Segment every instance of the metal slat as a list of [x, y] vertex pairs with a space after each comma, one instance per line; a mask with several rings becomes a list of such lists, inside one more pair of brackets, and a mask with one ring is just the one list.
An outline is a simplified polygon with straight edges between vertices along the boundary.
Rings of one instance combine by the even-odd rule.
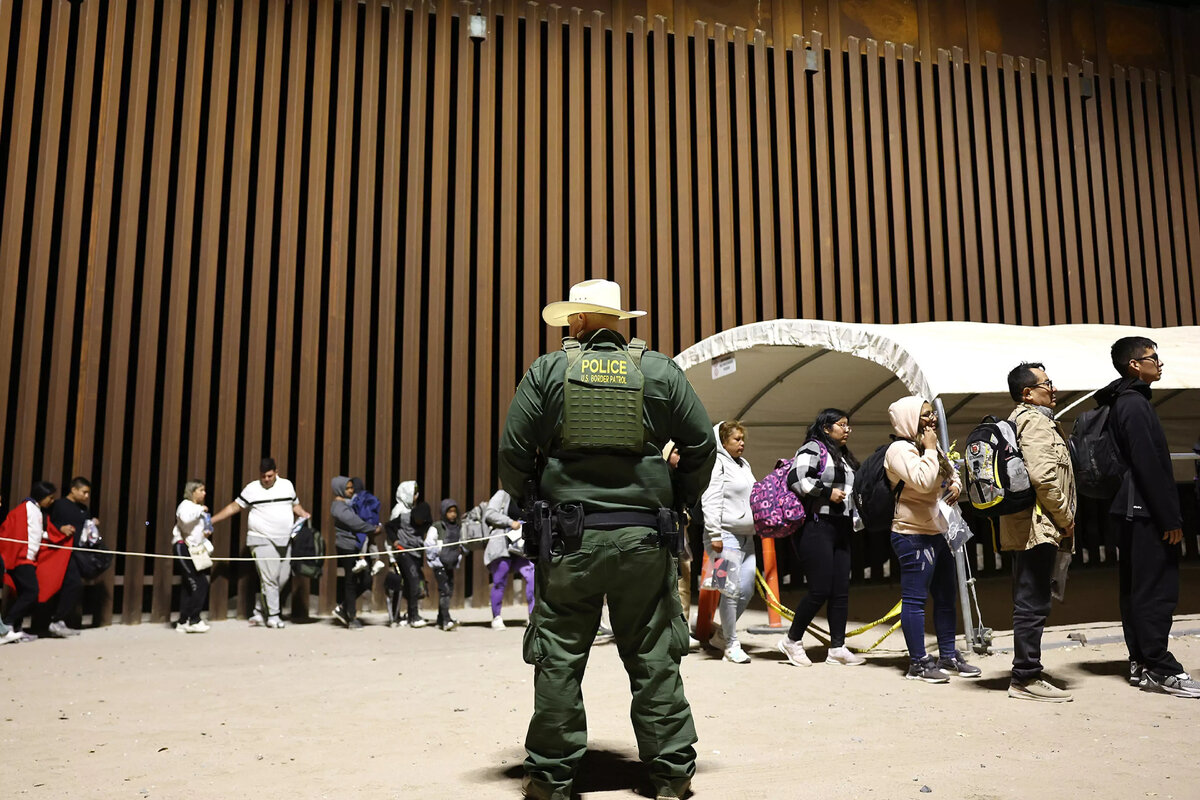
[[[853, 192], [854, 214], [846, 220], [853, 228], [857, 249], [855, 265], [843, 265], [843, 283], [856, 284], [858, 298], [857, 307], [851, 312], [854, 319], [868, 323], [876, 322], [875, 307], [875, 259], [870, 199], [871, 185], [867, 152], [867, 113], [864, 103], [864, 80], [861, 49], [863, 45], [857, 37], [847, 37], [849, 117], [851, 149], [854, 177], [852, 184], [844, 187], [847, 193]], [[843, 305], [843, 315], [851, 311]], [[848, 280], [856, 269], [857, 275]]]
[[962, 205], [962, 233], [964, 241], [965, 260], [962, 267], [965, 280], [966, 308], [959, 308], [963, 319], [986, 321], [992, 312], [993, 304], [984, 302], [984, 298], [994, 298], [995, 275], [993, 270], [981, 268], [986, 261], [980, 258], [981, 252], [976, 211], [977, 198], [988, 194], [987, 189], [976, 182], [971, 127], [969, 116], [973, 104], [968, 94], [962, 48], [954, 47], [951, 52], [950, 74], [942, 79], [952, 82], [960, 184], [959, 194]]
[[968, 319], [964, 289], [963, 246], [962, 239], [963, 221], [960, 215], [965, 202], [959, 196], [959, 154], [955, 129], [953, 84], [953, 77], [948, 50], [938, 49], [937, 54], [939, 110], [937, 123], [941, 133], [941, 183], [944, 196], [946, 223], [945, 247], [949, 280], [949, 300], [945, 318], [959, 320]]
[[[1149, 148], [1149, 168], [1142, 173], [1151, 185], [1143, 197], [1143, 209], [1153, 200], [1151, 213], [1154, 224], [1151, 228], [1157, 232], [1156, 249], [1157, 259], [1149, 262], [1152, 283], [1159, 286], [1160, 294], [1151, 300], [1152, 312], [1156, 306], [1160, 311], [1159, 324], [1175, 327], [1179, 324], [1178, 302], [1179, 296], [1175, 286], [1170, 229], [1183, 229], [1183, 221], [1178, 209], [1179, 196], [1177, 192], [1173, 194], [1174, 206], [1168, 205], [1166, 192], [1168, 173], [1176, 174], [1176, 169], [1164, 169], [1162, 126], [1160, 122], [1159, 82], [1156, 74], [1148, 70], [1144, 73], [1145, 118], [1148, 124], [1147, 136]], [[1165, 88], [1169, 91], [1169, 78]]]
[[585, 153], [588, 109], [585, 108], [586, 78], [584, 63], [584, 26], [582, 20], [582, 10], [573, 7], [569, 12], [566, 24], [568, 41], [567, 86], [568, 129], [567, 134], [567, 173], [568, 201], [567, 240], [565, 269], [570, 286], [580, 282], [591, 274], [587, 267], [589, 252], [589, 239], [600, 232], [592, 225], [585, 224], [588, 215], [586, 184], [587, 166]]
[[695, 272], [696, 258], [695, 233], [697, 226], [694, 210], [694, 198], [692, 174], [695, 155], [691, 138], [698, 121], [693, 116], [690, 41], [686, 27], [678, 23], [671, 38], [674, 50], [675, 83], [673, 90], [676, 132], [674, 190], [679, 212], [676, 218], [678, 271], [676, 275], [679, 308], [678, 349], [686, 348], [698, 340], [697, 290]]
[[[537, 314], [541, 305], [542, 227], [540, 218], [543, 199], [536, 189], [542, 182], [541, 158], [542, 154], [542, 113], [541, 104], [542, 82], [541, 65], [542, 53], [541, 14], [538, 4], [528, 3], [525, 16], [525, 98], [523, 203], [520, 209], [523, 223], [523, 248], [519, 256], [523, 265], [517, 267], [523, 281], [523, 302], [516, 309], [524, 330], [521, 364], [522, 371], [541, 353], [544, 327]], [[618, 264], [622, 264], [628, 253], [619, 249]], [[506, 408], [512, 394], [501, 399]], [[613, 155], [618, 164], [621, 156]]]
[[[306, 211], [302, 297], [303, 319], [315, 322], [301, 326], [298, 388], [296, 474], [291, 476], [302, 503], [305, 497], [312, 497], [311, 511], [322, 536], [327, 554], [334, 552], [334, 531], [327, 504], [318, 502], [325, 482], [321, 467], [330, 468], [319, 461], [321, 451], [318, 433], [324, 421], [319, 414], [319, 367], [326, 356], [322, 350], [319, 325], [314, 323], [321, 318], [326, 299], [322, 291], [322, 274], [326, 240], [325, 224], [328, 171], [328, 148], [331, 84], [329, 80], [315, 80], [316, 76], [332, 76], [334, 67], [332, 62], [334, 5], [332, 0], [321, 0], [316, 9], [314, 47], [310, 63], [314, 78], [310, 107], [310, 133], [307, 148], [308, 191], [304, 201]], [[334, 606], [333, 592], [325, 587], [336, 585], [334, 561], [325, 565], [317, 607], [323, 614]], [[292, 580], [292, 606], [307, 615], [311, 580], [299, 577]]]
[[545, 96], [545, 137], [543, 141], [545, 165], [543, 198], [545, 213], [545, 257], [543, 262], [547, 301], [566, 296], [569, 253], [564, 241], [568, 233], [563, 206], [567, 201], [564, 189], [568, 178], [564, 166], [564, 137], [573, 135], [564, 124], [566, 115], [564, 105], [564, 76], [566, 72], [563, 50], [564, 27], [559, 6], [552, 4], [546, 8], [546, 68], [541, 75]]
[[[1021, 185], [1018, 176], [1014, 176], [1014, 185], [1020, 186], [1021, 193], [1015, 196], [1015, 209], [1028, 209], [1029, 217], [1028, 239], [1031, 258], [1034, 293], [1033, 304], [1026, 302], [1027, 307], [1032, 305], [1036, 310], [1031, 322], [1042, 323], [1051, 321], [1051, 306], [1050, 287], [1048, 283], [1045, 245], [1046, 237], [1040, 193], [1042, 183], [1035, 125], [1035, 105], [1032, 85], [1033, 75], [1029, 59], [1021, 58], [1019, 62], [1019, 76], [1020, 84], [1018, 101], [1021, 111], [1022, 129], [1014, 132], [1023, 146], [1025, 184]], [[1024, 239], [1024, 214], [1016, 213], [1018, 237]], [[1023, 247], [1018, 253], [1027, 252]]]
[[656, 16], [652, 23], [654, 79], [653, 91], [654, 107], [654, 149], [655, 157], [654, 184], [656, 212], [654, 216], [655, 274], [654, 291], [655, 301], [652, 309], [655, 334], [653, 345], [658, 350], [669, 353], [677, 352], [675, 312], [686, 312], [690, 308], [674, 300], [678, 280], [673, 243], [675, 220], [672, 203], [675, 186], [672, 180], [672, 162], [670, 116], [670, 99], [671, 89], [667, 55], [669, 46], [667, 39], [665, 20], [662, 16]]
[[[29, 310], [47, 308], [50, 256], [55, 237], [53, 228], [56, 199], [55, 189], [59, 171], [59, 140], [62, 133], [63, 92], [53, 90], [64, 85], [70, 26], [70, 9], [54, 2], [50, 8], [50, 29], [46, 56], [45, 83], [49, 88], [42, 97], [40, 138], [29, 178], [34, 184], [34, 200], [31, 212], [31, 233], [28, 253], [24, 255], [28, 265], [26, 289], [22, 305]], [[36, 472], [58, 482], [61, 465], [55, 468], [45, 462], [45, 441], [35, 441], [38, 432], [36, 421], [45, 411], [40, 388], [43, 366], [43, 337], [55, 338], [55, 330], [44, 326], [44, 315], [35, 313], [25, 315], [22, 351], [28, 356], [21, 360], [20, 379], [12, 382], [17, 398], [14, 460], [9, 470], [22, 481], [34, 480], [35, 464], [39, 464]], [[70, 331], [59, 331], [59, 337], [68, 336]]]
[[[638, 177], [632, 181], [633, 235], [633, 273], [628, 284], [621, 284], [630, 307], [655, 311], [651, 291], [652, 263], [651, 259], [650, 180], [649, 154], [650, 150], [650, 122], [648, 112], [650, 101], [647, 55], [647, 37], [644, 17], [635, 16], [632, 25], [631, 79], [632, 107], [633, 174]], [[652, 341], [653, 321], [646, 317], [635, 321], [630, 326], [633, 335]]]
[[904, 126], [905, 115], [899, 90], [899, 68], [895, 45], [888, 41], [884, 47], [884, 76], [886, 111], [889, 120], [888, 151], [890, 175], [892, 226], [894, 259], [892, 268], [896, 286], [893, 303], [895, 310], [892, 322], [903, 323], [912, 321], [912, 294], [910, 284], [911, 267], [909, 260], [908, 222], [909, 210], [905, 191]]
[[[1069, 292], [1063, 264], [1063, 234], [1065, 229], [1060, 227], [1059, 208], [1064, 205], [1055, 190], [1061, 178], [1061, 169], [1057, 163], [1054, 143], [1056, 138], [1061, 142], [1066, 142], [1067, 135], [1056, 136], [1048, 94], [1061, 95], [1061, 91], [1054, 91], [1050, 84], [1045, 60], [1037, 59], [1034, 63], [1034, 100], [1037, 110], [1039, 152], [1041, 169], [1036, 183], [1031, 183], [1031, 191], [1040, 194], [1039, 203], [1033, 203], [1035, 214], [1040, 204], [1045, 206], [1045, 239], [1048, 252], [1049, 287], [1052, 316], [1038, 318], [1041, 324], [1069, 322], [1075, 315], [1074, 307], [1078, 302], [1077, 294]], [[1069, 233], [1075, 234], [1073, 225]]]
[[913, 309], [913, 321], [928, 321], [931, 317], [929, 294], [930, 276], [927, 257], [926, 228], [929, 213], [924, 193], [922, 189], [923, 181], [920, 158], [914, 157], [921, 145], [921, 124], [918, 112], [919, 101], [917, 91], [915, 52], [911, 45], [905, 44], [902, 49], [903, 82], [905, 121], [905, 143], [910, 156], [908, 160], [909, 202], [911, 227], [910, 294], [906, 299]]
[[[1101, 320], [1117, 324], [1120, 320], [1120, 310], [1114, 305], [1115, 299], [1113, 280], [1115, 272], [1110, 254], [1108, 235], [1109, 231], [1108, 198], [1105, 191], [1104, 156], [1101, 150], [1101, 124], [1097, 118], [1097, 105], [1102, 105], [1106, 110], [1108, 104], [1102, 100], [1097, 87], [1093, 97], [1084, 106], [1086, 123], [1087, 163], [1090, 186], [1094, 188], [1091, 194], [1093, 206], [1096, 262], [1096, 273], [1099, 277], [1099, 291]], [[1097, 85], [1091, 62], [1085, 61], [1083, 65], [1083, 79], [1093, 85]], [[1105, 137], [1106, 148], [1111, 146], [1111, 138]], [[1118, 224], [1117, 219], [1113, 219], [1112, 224]]]
[[[1075, 65], [1068, 65], [1066, 75], [1068, 116], [1071, 132], [1069, 146], [1071, 168], [1062, 168], [1069, 181], [1064, 181], [1064, 193], [1070, 191], [1071, 213], [1075, 210], [1074, 203], [1078, 202], [1078, 237], [1070, 237], [1071, 246], [1078, 248], [1078, 281], [1081, 286], [1078, 296], [1083, 304], [1083, 314], [1076, 322], [1087, 323], [1109, 318], [1101, 305], [1097, 287], [1096, 262], [1096, 248], [1093, 236], [1093, 195], [1088, 173], [1088, 136], [1083, 124], [1083, 101], [1080, 85], [1081, 69]], [[1060, 164], [1067, 164], [1060, 152]], [[1075, 176], [1079, 177], [1073, 184], [1069, 183]], [[1059, 148], [1067, 146], [1065, 141]], [[1107, 300], [1111, 307], [1111, 296]]]
[[[1174, 267], [1174, 299], [1178, 305], [1178, 317], [1175, 324], [1189, 325], [1194, 323], [1194, 302], [1188, 299], [1194, 297], [1187, 243], [1189, 229], [1196, 227], [1185, 213], [1185, 204], [1197, 200], [1194, 187], [1184, 188], [1189, 168], [1187, 162], [1190, 157], [1190, 142], [1185, 141], [1184, 128], [1176, 125], [1175, 106], [1178, 96], [1175, 92], [1173, 80], [1169, 74], [1162, 72], [1160, 76], [1160, 84], [1163, 88], [1163, 101], [1161, 105], [1163, 120], [1162, 125], [1168, 146], [1162, 157], [1166, 160], [1165, 172], [1168, 185], [1167, 195], [1171, 200], [1171, 223], [1166, 234], [1172, 246], [1171, 257]], [[1181, 107], [1184, 117], [1189, 112], [1185, 104]], [[1162, 251], [1166, 252], [1165, 242]], [[1177, 147], [1168, 147], [1177, 143]]]
[[754, 272], [758, 276], [760, 304], [759, 319], [778, 318], [781, 313], [780, 295], [778, 285], [781, 274], [777, 277], [779, 262], [776, 252], [776, 208], [774, 183], [776, 178], [776, 166], [773, 158], [770, 111], [770, 74], [767, 67], [767, 47], [763, 31], [755, 31], [753, 45], [754, 79], [750, 91], [754, 100], [753, 123], [754, 127], [755, 181], [757, 188], [757, 208], [758, 264]]
[[795, 121], [795, 181], [798, 216], [799, 259], [799, 275], [800, 313], [805, 318], [817, 318], [818, 294], [816, 236], [813, 221], [813, 166], [810, 154], [810, 105], [808, 99], [809, 75], [806, 67], [808, 52], [802, 38], [797, 36], [792, 39], [791, 54], [792, 109]]
[[[222, 255], [225, 266], [221, 327], [220, 373], [227, 377], [238, 375], [246, 333], [242, 325], [244, 305], [249, 293], [253, 270], [247, 263], [251, 154], [258, 59], [259, 1], [253, 0], [242, 5], [241, 25], [236, 35], [240, 37], [239, 66], [234, 89], [236, 101], [232, 131], [233, 142], [229, 184], [225, 188], [227, 206], [225, 251]], [[239, 470], [242, 441], [238, 435], [254, 435], [239, 426], [238, 405], [242, 388], [237, 379], [218, 381], [215, 483], [225, 491], [235, 492], [247, 481], [249, 470]], [[253, 580], [249, 570], [237, 572], [237, 607], [239, 616], [248, 616]], [[232, 543], [231, 554], [244, 554], [240, 537]]]
[[866, 45], [867, 100], [866, 110], [871, 129], [870, 148], [872, 185], [871, 220], [874, 236], [875, 265], [873, 293], [878, 296], [879, 322], [890, 323], [895, 321], [896, 311], [892, 289], [892, 258], [889, 233], [888, 204], [888, 175], [885, 136], [891, 135], [888, 115], [884, 109], [882, 89], [881, 66], [878, 44], [874, 39], [867, 39]]
[[[1031, 272], [1029, 248], [1031, 244], [1025, 213], [1027, 208], [1025, 178], [1025, 160], [1021, 145], [1022, 136], [1014, 121], [1018, 119], [1019, 110], [1022, 106], [1017, 79], [1017, 69], [1012, 57], [1005, 55], [1002, 59], [1003, 69], [1002, 83], [1005, 97], [1005, 112], [1008, 123], [1006, 135], [1009, 170], [1009, 191], [1008, 200], [1012, 214], [1013, 238], [1015, 253], [1016, 271], [1013, 275], [1018, 290], [1016, 296], [1017, 307], [1016, 322], [1023, 324], [1031, 324], [1041, 315], [1035, 304], [1039, 302], [1039, 297], [1034, 296], [1033, 276]], [[1044, 302], [1044, 294], [1039, 293], [1040, 298]]]
[[711, 102], [709, 40], [704, 23], [696, 22], [693, 29], [692, 45], [694, 49], [695, 71], [694, 95], [695, 125], [696, 216], [698, 283], [698, 302], [701, 308], [698, 335], [703, 339], [719, 331], [718, 307], [715, 282], [716, 260], [713, 244], [715, 190], [712, 167], [714, 141], [711, 128]]
[[[153, 527], [142, 526], [147, 552], [163, 553], [170, 550], [174, 517], [173, 511], [176, 492], [160, 495], [153, 492], [150, 477], [157, 470], [170, 474], [177, 472], [177, 461], [169, 464], [160, 463], [153, 449], [155, 430], [165, 416], [154, 405], [155, 387], [164, 381], [157, 369], [159, 352], [165, 343], [160, 340], [161, 299], [164, 280], [171, 289], [176, 282], [188, 280], [188, 275], [170, 268], [167, 238], [167, 212], [171, 199], [170, 173], [173, 140], [175, 135], [173, 107], [179, 58], [180, 5], [168, 4], [162, 8], [161, 33], [158, 45], [157, 96], [154, 128], [149, 170], [150, 178], [148, 213], [144, 223], [146, 232], [138, 358], [135, 398], [137, 412], [133, 421], [133, 445], [130, 461], [130, 474], [134, 477], [126, 497], [131, 510], [131, 522], [141, 518]], [[170, 588], [161, 595], [152, 591], [151, 622], [164, 622], [170, 615]], [[140, 619], [144, 601], [139, 594], [136, 598], [136, 617]], [[157, 558], [152, 565], [157, 578], [158, 568]], [[175, 438], [175, 431], [161, 438]]]
[[797, 283], [799, 279], [796, 254], [796, 222], [792, 147], [796, 137], [791, 124], [799, 112], [792, 104], [793, 98], [788, 89], [788, 37], [781, 34], [773, 37], [770, 62], [774, 83], [771, 97], [774, 107], [774, 143], [777, 171], [775, 178], [778, 184], [776, 195], [778, 199], [777, 218], [779, 246], [780, 298], [780, 312], [784, 318], [795, 318], [801, 305]]
[[[84, 279], [80, 271], [85, 257], [83, 237], [84, 219], [83, 212], [89, 177], [88, 148], [94, 133], [90, 126], [72, 124], [69, 129], [62, 197], [62, 210], [56, 308], [74, 308]], [[71, 103], [73, 121], [89, 116], [97, 100], [95, 66], [96, 45], [99, 34], [99, 8], [95, 3], [80, 8], [73, 92]], [[75, 399], [66, 391], [54, 390], [47, 396], [46, 433], [47, 474], [56, 475], [66, 471], [79, 473], [73, 446], [66, 438], [71, 415], [75, 408]], [[54, 336], [50, 378], [52, 387], [67, 387], [80, 365], [73, 340], [83, 321], [72, 314], [69, 321], [69, 330]], [[5, 52], [3, 43], [7, 33], [0, 33], [0, 52]], [[5, 24], [0, 13], [0, 28]]]
[[731, 97], [730, 74], [728, 53], [729, 47], [728, 34], [724, 25], [714, 25], [712, 38], [714, 82], [712, 87], [716, 128], [715, 143], [717, 167], [716, 183], [713, 188], [717, 206], [719, 273], [718, 301], [720, 310], [718, 330], [739, 325], [736, 301], [736, 266], [734, 220], [732, 130], [730, 109]]
[[741, 299], [738, 319], [740, 325], [759, 320], [758, 305], [760, 288], [758, 279], [762, 266], [756, 260], [753, 194], [754, 174], [752, 156], [751, 119], [749, 107], [749, 89], [746, 31], [740, 27], [734, 29], [734, 49], [733, 110], [736, 135], [734, 143], [733, 166], [737, 189], [735, 201], [737, 210], [737, 273]]
[[[34, 0], [22, 8], [18, 46], [17, 68], [12, 78], [15, 84], [11, 119], [0, 123], [12, 127], [5, 189], [4, 217], [0, 222], [0, 264], [11, 265], [22, 263], [25, 257], [21, 250], [26, 209], [24, 203], [31, 164], [35, 164], [31, 142], [36, 96], [36, 77], [40, 43], [40, 25], [43, 3], [39, 0]], [[16, 304], [22, 300], [18, 295], [19, 269], [0, 269], [0, 339], [12, 343], [16, 337]], [[15, 375], [22, 361], [12, 346], [0, 347], [0, 380], [9, 386], [20, 386]], [[7, 462], [2, 468], [9, 472], [8, 497], [17, 497], [35, 479], [28, 474], [13, 474], [13, 465]], [[0, 415], [0, 443], [6, 442], [8, 414]]]
[[[192, 357], [187, 348], [189, 317], [187, 310], [192, 296], [191, 269], [193, 258], [193, 235], [197, 224], [198, 164], [201, 142], [200, 127], [205, 46], [208, 39], [208, 4], [198, 3], [190, 6], [187, 38], [179, 55], [185, 78], [179, 131], [178, 176], [173, 203], [176, 210], [170, 257], [173, 271], [169, 303], [165, 311], [168, 323], [164, 359], [162, 420], [182, 420], [185, 392], [196, 378], [188, 368]], [[201, 473], [192, 471], [191, 465], [199, 459], [194, 442], [184, 437], [181, 429], [177, 435], [163, 435], [157, 457], [158, 528], [160, 533], [156, 549], [161, 553], [169, 550], [177, 500], [181, 498], [184, 481]], [[153, 566], [153, 589], [152, 622], [166, 621], [170, 615], [175, 563], [164, 559], [156, 559]], [[180, 474], [181, 459], [186, 464], [184, 476]], [[164, 551], [163, 532], [167, 537]]]
[[1126, 216], [1131, 213], [1136, 215], [1136, 209], [1128, 115], [1126, 72], [1123, 68], [1114, 67], [1110, 76], [1101, 75], [1101, 81], [1111, 94], [1112, 101], [1103, 103], [1105, 142], [1107, 151], [1105, 161], [1113, 177], [1120, 175], [1120, 180], [1106, 179], [1111, 213], [1111, 238], [1114, 257], [1115, 284], [1120, 324], [1146, 325], [1144, 305], [1144, 281], [1139, 280], [1137, 263], [1140, 259], [1140, 240], [1135, 217]]
[[[208, 127], [202, 140], [207, 146], [203, 179], [203, 202], [198, 221], [201, 227], [197, 292], [218, 285], [218, 265], [223, 256], [220, 239], [225, 153], [225, 138], [233, 40], [234, 9], [229, 5], [219, 5], [213, 17], [212, 69], [208, 105]], [[188, 428], [188, 440], [194, 448], [188, 462], [191, 473], [208, 479], [208, 505], [216, 509], [228, 503], [240, 487], [217, 484], [214, 479], [211, 445], [213, 438], [209, 429], [213, 396], [217, 389], [217, 381], [199, 381], [194, 385]], [[208, 375], [216, 374], [215, 337], [217, 325], [214, 302], [197, 302], [191, 366], [195, 374]], [[225, 619], [228, 602], [228, 582], [231, 568], [218, 564], [212, 569], [209, 608], [211, 619]], [[240, 531], [244, 521], [240, 516], [216, 527], [212, 536], [215, 555], [226, 556], [231, 554], [230, 541], [240, 541]]]

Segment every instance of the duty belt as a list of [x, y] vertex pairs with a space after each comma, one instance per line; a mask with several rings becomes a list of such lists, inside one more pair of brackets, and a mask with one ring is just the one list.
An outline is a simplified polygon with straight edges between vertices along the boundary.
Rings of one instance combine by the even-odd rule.
[[623, 511], [619, 512], [598, 512], [584, 515], [584, 528], [598, 530], [613, 530], [628, 527], [648, 527], [657, 530], [658, 522], [657, 514], [646, 512]]

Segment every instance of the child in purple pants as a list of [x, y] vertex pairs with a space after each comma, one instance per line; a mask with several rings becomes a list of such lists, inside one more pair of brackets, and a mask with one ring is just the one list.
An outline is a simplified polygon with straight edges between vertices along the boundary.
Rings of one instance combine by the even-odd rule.
[[496, 492], [488, 502], [483, 521], [493, 533], [485, 548], [484, 561], [491, 575], [492, 581], [490, 596], [493, 616], [491, 627], [497, 631], [505, 628], [501, 613], [504, 593], [507, 580], [519, 576], [523, 581], [528, 609], [532, 611], [534, 596], [534, 564], [523, 556], [521, 512], [507, 492], [501, 490]]

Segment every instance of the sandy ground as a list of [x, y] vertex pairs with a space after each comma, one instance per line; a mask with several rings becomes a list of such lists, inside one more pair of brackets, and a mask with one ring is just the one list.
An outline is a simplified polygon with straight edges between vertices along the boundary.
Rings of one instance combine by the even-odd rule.
[[[207, 635], [184, 635], [150, 624], [91, 630], [70, 641], [49, 640], [0, 648], [5, 684], [0, 782], [5, 798], [517, 798], [531, 694], [531, 670], [520, 659], [523, 609], [512, 608], [508, 631], [491, 631], [486, 609], [463, 609], [459, 631], [388, 629], [381, 614], [366, 614], [367, 628], [350, 633], [326, 619], [273, 631], [248, 628], [244, 621], [217, 622]], [[860, 668], [792, 668], [774, 649], [777, 633], [742, 637], [753, 662], [737, 667], [701, 650], [684, 659], [683, 671], [700, 738], [695, 798], [1006, 798], [1200, 798], [1200, 768], [1192, 745], [1200, 716], [1200, 702], [1140, 692], [1127, 685], [1119, 624], [1083, 621], [1047, 630], [1045, 661], [1049, 673], [1076, 692], [1073, 704], [1031, 704], [1006, 698], [1008, 654], [977, 657], [984, 678], [936, 686], [902, 680], [903, 642], [898, 632]], [[627, 715], [628, 687], [614, 645], [597, 645], [585, 683], [592, 748], [576, 786], [585, 799], [635, 797], [645, 783]], [[1200, 615], [1177, 616], [1173, 650], [1187, 666], [1200, 670]], [[1116, 605], [1112, 571], [1095, 578], [1101, 602], [1079, 589], [1074, 607], [1081, 620]], [[885, 611], [894, 588], [873, 587], [854, 594], [851, 611]], [[1070, 631], [1086, 632], [1088, 645], [1062, 647]], [[751, 609], [744, 624], [765, 624], [766, 614]], [[1002, 581], [983, 594], [1003, 594]], [[998, 632], [998, 649], [1012, 641]]]

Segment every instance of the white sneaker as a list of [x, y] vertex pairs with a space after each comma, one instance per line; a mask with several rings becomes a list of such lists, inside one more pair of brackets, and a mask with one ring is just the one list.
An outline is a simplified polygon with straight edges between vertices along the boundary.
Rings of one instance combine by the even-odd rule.
[[865, 659], [852, 651], [846, 646], [835, 648], [830, 648], [827, 653], [825, 663], [835, 665], [855, 666], [865, 664]]
[[722, 651], [727, 649], [727, 643], [723, 631], [720, 626], [714, 626], [710, 638], [704, 643], [710, 648]]
[[285, 627], [285, 624], [279, 616], [270, 616], [266, 623], [266, 627], [272, 629], [281, 629]]
[[20, 632], [10, 629], [7, 633], [0, 637], [0, 645], [20, 642], [23, 637]]
[[742, 664], [749, 663], [750, 658], [744, 651], [739, 643], [735, 641], [725, 649], [724, 653], [723, 660], [738, 664]]
[[428, 620], [419, 617], [415, 620], [411, 620], [409, 623], [409, 627], [414, 628], [422, 628], [427, 626], [430, 624]]
[[495, 616], [490, 625], [491, 629], [496, 630], [503, 630], [507, 628], [501, 616]]
[[254, 627], [262, 627], [266, 625], [266, 620], [260, 612], [256, 611], [249, 617], [248, 622], [249, 626]]
[[791, 640], [786, 636], [778, 642], [777, 647], [785, 656], [788, 662], [793, 666], [806, 667], [812, 666], [812, 663], [805, 651], [801, 642]]
[[358, 573], [363, 571], [367, 569], [368, 567], [367, 561], [363, 558], [360, 558], [355, 561], [352, 570], [353, 573]]
[[202, 620], [196, 623], [192, 623], [190, 627], [192, 628], [194, 632], [203, 633], [209, 632], [212, 627]]
[[185, 621], [181, 621], [176, 624], [175, 629], [176, 632], [185, 634], [191, 632], [191, 625]]
[[385, 570], [387, 566], [384, 561], [377, 559], [374, 563], [371, 568], [371, 575], [374, 576]]
[[693, 636], [689, 635], [688, 640], [688, 649], [693, 650], [701, 646], [701, 642]]

